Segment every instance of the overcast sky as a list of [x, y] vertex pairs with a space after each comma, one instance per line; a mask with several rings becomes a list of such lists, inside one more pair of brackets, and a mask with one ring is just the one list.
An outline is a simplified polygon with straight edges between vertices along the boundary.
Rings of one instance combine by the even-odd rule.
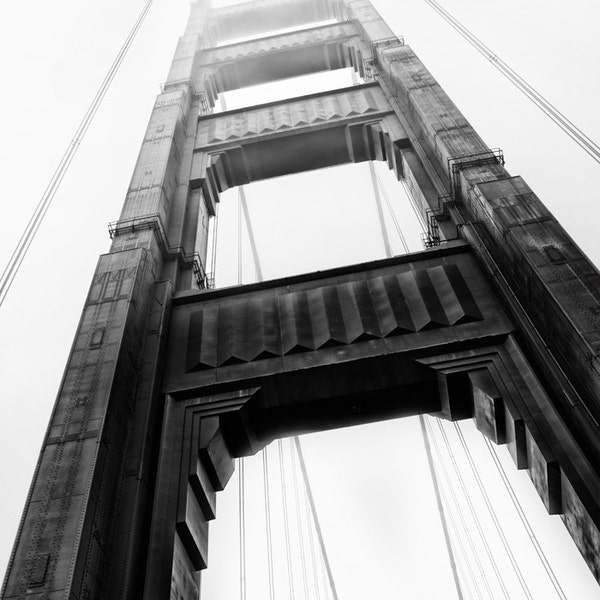
[[[97, 257], [108, 249], [107, 222], [117, 219], [159, 83], [164, 81], [178, 36], [182, 33], [190, 6], [183, 0], [157, 1], [85, 140], [11, 292], [0, 311], [0, 471], [6, 490], [0, 498], [0, 573], [4, 571], [47, 422]], [[319, 435], [304, 443], [342, 600], [365, 598], [452, 599], [452, 591], [416, 423], [406, 421]], [[0, 264], [3, 268], [87, 106], [144, 2], [109, 0], [34, 0], [0, 3], [0, 112], [3, 116], [0, 162], [2, 215]], [[523, 176], [595, 263], [600, 263], [598, 236], [599, 166], [584, 154], [448, 26], [421, 0], [372, 0], [390, 26], [412, 46], [489, 145], [503, 148], [510, 173]], [[599, 140], [600, 57], [596, 38], [600, 9], [594, 0], [573, 0], [566, 6], [557, 0], [446, 0], [442, 3], [595, 140]], [[365, 170], [344, 168], [248, 186], [247, 191], [266, 278], [384, 256]], [[598, 597], [598, 590], [560, 526], [559, 517], [546, 517], [526, 484], [522, 495], [541, 536], [551, 535], [548, 547], [569, 598], [584, 600]], [[218, 271], [220, 285], [236, 283], [235, 264], [234, 209], [225, 197]], [[235, 523], [234, 497], [219, 506], [223, 532], [210, 549], [216, 567], [225, 563], [219, 548], [227, 544], [227, 524]], [[400, 189], [380, 167], [380, 174], [402, 222], [411, 228]], [[522, 556], [539, 599], [554, 597], [531, 557]], [[210, 597], [235, 598], [235, 572], [206, 577], [212, 590], [224, 579], [234, 583], [230, 590], [214, 592]], [[344, 74], [325, 78], [331, 87], [350, 84]], [[501, 511], [507, 502], [490, 481]], [[521, 536], [507, 514], [506, 530]], [[485, 449], [474, 435], [473, 444], [485, 460]], [[509, 469], [520, 487], [526, 475]], [[246, 259], [245, 281], [252, 281], [252, 268]], [[418, 231], [412, 231], [412, 249], [418, 250]], [[481, 470], [487, 474], [491, 463], [481, 462]], [[230, 544], [224, 556], [237, 556]], [[396, 252], [401, 250], [391, 232]]]

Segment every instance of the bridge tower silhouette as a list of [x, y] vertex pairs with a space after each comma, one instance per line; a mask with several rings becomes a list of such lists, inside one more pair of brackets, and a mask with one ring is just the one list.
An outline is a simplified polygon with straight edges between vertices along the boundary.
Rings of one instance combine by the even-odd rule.
[[[488, 148], [413, 52], [389, 28], [368, 0], [258, 0], [219, 9], [202, 0], [194, 4], [165, 86], [156, 101], [120, 218], [111, 225], [112, 246], [99, 259], [34, 477], [2, 591], [2, 598], [53, 598], [194, 599], [200, 594], [200, 573], [207, 563], [208, 523], [215, 515], [215, 497], [232, 475], [235, 457], [252, 455], [278, 437], [428, 412], [451, 420], [474, 419], [479, 429], [497, 444], [507, 444], [517, 468], [527, 470], [549, 513], [559, 514], [596, 578], [600, 581], [600, 360], [600, 275], [521, 177], [508, 175], [501, 151]], [[409, 188], [428, 226], [427, 251], [228, 289], [207, 289], [206, 260], [209, 221], [224, 190], [259, 180], [328, 166], [382, 160]], [[277, 79], [352, 66], [364, 84], [216, 114], [211, 111], [220, 93]]]

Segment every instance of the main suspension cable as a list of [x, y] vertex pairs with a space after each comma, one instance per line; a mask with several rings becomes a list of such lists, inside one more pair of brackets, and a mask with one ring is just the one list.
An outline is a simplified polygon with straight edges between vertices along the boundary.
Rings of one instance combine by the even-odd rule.
[[134, 24], [86, 111], [71, 140], [31, 216], [9, 260], [0, 277], [0, 307], [1, 307], [16, 277], [34, 239], [53, 200], [99, 108], [146, 17], [155, 0], [148, 0]]
[[582, 131], [568, 118], [549, 101], [526, 81], [494, 52], [457, 19], [435, 0], [424, 0], [430, 6], [498, 70], [505, 77], [520, 91], [557, 125], [596, 162], [600, 163], [600, 146]]

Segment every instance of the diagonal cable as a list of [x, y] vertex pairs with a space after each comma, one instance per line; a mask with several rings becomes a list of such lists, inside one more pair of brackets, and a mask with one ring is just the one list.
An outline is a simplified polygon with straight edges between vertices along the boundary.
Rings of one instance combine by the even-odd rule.
[[393, 221], [394, 225], [399, 237], [404, 250], [407, 254], [410, 250], [403, 232], [398, 220], [393, 209], [391, 202], [378, 174], [375, 172], [376, 180], [380, 188], [387, 207]]
[[512, 502], [544, 568], [548, 575], [557, 594], [561, 600], [568, 600], [543, 550], [523, 509], [519, 500], [494, 447], [488, 438], [482, 434], [488, 450], [499, 473]]
[[338, 600], [337, 590], [335, 584], [331, 567], [326, 549], [313, 495], [303, 454], [299, 438], [295, 435], [293, 439], [300, 466], [305, 488], [309, 503], [318, 539], [320, 545], [322, 558], [333, 600]]
[[[456, 494], [451, 476], [442, 458], [444, 455], [452, 459], [452, 465], [460, 483], [462, 492], [467, 500], [467, 506], [470, 510], [474, 522], [478, 525], [478, 518], [472, 506], [469, 507], [469, 500], [468, 493], [461, 478], [459, 469], [454, 459], [451, 447], [447, 438], [443, 439], [445, 446], [445, 453], [442, 452], [434, 435], [430, 421], [426, 419], [426, 424], [437, 454], [443, 475], [446, 481], [449, 494], [452, 500], [472, 556], [482, 581], [486, 589], [487, 598], [493, 598], [493, 596], [487, 576], [468, 526], [464, 511], [464, 503], [460, 502]], [[482, 598], [480, 587], [463, 545], [463, 555], [473, 583], [477, 595]], [[480, 524], [478, 528], [479, 535], [483, 538], [483, 534]], [[508, 594], [505, 595], [506, 600], [510, 600]], [[460, 540], [460, 535], [456, 538]], [[438, 420], [438, 425], [441, 426]]]
[[129, 33], [83, 117], [40, 199], [0, 277], [0, 307], [1, 307], [16, 277], [33, 241], [54, 198], [99, 108], [146, 17], [155, 0], [148, 0]]
[[530, 600], [534, 599], [528, 587], [525, 579], [501, 526], [494, 508], [476, 467], [470, 450], [466, 442], [463, 434], [457, 423], [453, 423], [464, 451], [477, 484], [501, 541], [525, 595]]
[[274, 582], [273, 549], [271, 523], [270, 491], [269, 478], [268, 445], [262, 452], [263, 474], [264, 503], [265, 513], [266, 532], [267, 552], [268, 576], [269, 600], [275, 600]]
[[286, 554], [290, 599], [294, 600], [295, 596], [294, 574], [292, 553], [291, 546], [290, 530], [287, 499], [286, 482], [283, 447], [282, 440], [278, 438], [277, 442], [279, 455], [279, 460], [281, 483], [282, 505], [283, 509], [284, 527]]
[[296, 520], [300, 550], [301, 565], [305, 600], [309, 600], [309, 594], [308, 577], [306, 561], [304, 535], [302, 524], [300, 500], [299, 488], [296, 462], [294, 459], [294, 450], [291, 439], [290, 441], [290, 452], [292, 468], [293, 480], [294, 501], [296, 512]]
[[448, 529], [448, 525], [440, 490], [439, 479], [434, 464], [429, 437], [425, 422], [425, 417], [420, 414], [419, 419], [420, 426], [425, 448], [430, 472], [441, 522], [447, 550], [456, 589], [459, 600], [463, 600], [464, 597], [459, 577], [454, 553]]
[[600, 164], [600, 146], [581, 130], [568, 118], [503, 60], [458, 20], [435, 0], [423, 0], [433, 9], [498, 70], [506, 78], [557, 125], [594, 160]]
[[238, 502], [239, 534], [239, 563], [240, 595], [240, 600], [246, 600], [247, 595], [246, 574], [246, 527], [245, 484], [245, 469], [244, 458], [240, 458], [238, 463], [239, 467], [238, 478], [239, 479]]

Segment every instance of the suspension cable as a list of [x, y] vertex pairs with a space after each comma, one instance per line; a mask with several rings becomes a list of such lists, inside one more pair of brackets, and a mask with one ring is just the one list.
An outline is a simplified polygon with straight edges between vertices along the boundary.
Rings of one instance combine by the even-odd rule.
[[295, 596], [295, 591], [290, 536], [290, 530], [287, 499], [285, 470], [284, 465], [283, 445], [282, 440], [277, 440], [278, 445], [281, 482], [282, 502], [283, 507], [284, 527], [286, 553], [290, 599], [294, 600]]
[[[462, 573], [462, 580], [465, 583], [463, 592], [468, 592], [470, 597], [476, 596], [480, 599], [482, 598], [475, 577], [471, 563], [466, 549], [463, 543], [458, 525], [452, 515], [451, 509], [448, 512], [450, 517], [449, 521], [451, 526], [459, 549], [464, 561], [464, 567], [459, 561], [457, 564]], [[444, 506], [451, 507], [451, 502], [443, 487], [440, 486], [440, 493], [442, 500]], [[450, 486], [451, 482], [446, 481], [446, 484]], [[465, 529], [464, 534], [469, 535]], [[442, 458], [438, 456], [440, 462]]]
[[[309, 544], [311, 559], [311, 563], [313, 571], [313, 580], [315, 588], [315, 596], [316, 600], [320, 600], [321, 598], [319, 579], [319, 573], [315, 548], [313, 529], [311, 526], [311, 515], [309, 503], [307, 500], [306, 487], [304, 487], [305, 493], [304, 497], [305, 499], [304, 505], [306, 516], [308, 531]], [[327, 586], [325, 584], [325, 592]]]
[[409, 200], [414, 213], [421, 227], [422, 232], [427, 232], [427, 224], [425, 219], [418, 206], [413, 194], [412, 190], [408, 184], [405, 178], [401, 178], [400, 182], [404, 190], [405, 194]]
[[262, 452], [263, 479], [264, 503], [266, 531], [267, 553], [268, 576], [269, 596], [269, 600], [275, 600], [274, 583], [273, 552], [271, 524], [270, 492], [269, 479], [268, 448], [267, 445]]
[[393, 254], [385, 222], [378, 183], [377, 175], [373, 161], [368, 161], [370, 175], [374, 194], [380, 229], [385, 251], [387, 258], [391, 258]]
[[434, 0], [424, 0], [430, 6], [499, 71], [505, 77], [559, 127], [594, 160], [600, 164], [600, 146], [582, 131], [568, 118], [541, 94], [527, 82], [494, 52], [450, 13]]
[[242, 284], [243, 278], [243, 249], [242, 226], [242, 202], [241, 187], [238, 190], [237, 222], [237, 254], [238, 252], [237, 261], [237, 280], [238, 284]]
[[457, 423], [454, 423], [454, 426], [476, 481], [478, 487], [483, 497], [495, 527], [523, 590], [524, 593], [529, 600], [533, 600], [533, 598], [522, 573], [512, 551], [500, 524], [495, 510], [490, 500], [476, 467], [471, 453], [466, 442], [462, 432]]
[[239, 472], [238, 470], [239, 489], [238, 504], [239, 526], [239, 553], [240, 575], [240, 600], [246, 600], [246, 527], [245, 504], [245, 472], [244, 458], [240, 458], [238, 462]]
[[216, 275], [217, 249], [218, 232], [219, 218], [219, 208], [220, 204], [217, 202], [215, 210], [215, 215], [213, 219], [212, 237], [211, 244], [211, 252], [210, 271], [214, 282]]
[[409, 254], [410, 250], [403, 232], [401, 227], [394, 212], [388, 195], [377, 173], [375, 172], [377, 182], [381, 188], [383, 197], [386, 203], [389, 212], [391, 216], [402, 245], [405, 252]]
[[320, 556], [320, 561], [321, 575], [323, 583], [325, 594], [325, 600], [329, 600], [330, 596], [330, 587], [328, 584], [328, 575], [322, 553]]
[[[433, 442], [445, 480], [446, 480], [449, 493], [452, 499], [461, 525], [481, 579], [486, 589], [488, 598], [493, 598], [490, 586], [484, 569], [470, 533], [463, 510], [463, 506], [457, 497], [452, 482], [450, 475], [442, 458], [443, 454], [433, 433], [430, 422], [426, 421], [430, 436], [430, 438]], [[480, 590], [478, 582], [463, 546], [463, 555], [466, 559], [466, 563], [477, 594], [481, 598], [483, 597]], [[452, 452], [446, 439], [445, 441], [446, 450], [445, 455], [453, 458]], [[471, 506], [471, 513], [473, 520], [477, 522], [477, 515]], [[460, 476], [457, 465], [452, 461], [458, 480]], [[467, 490], [461, 485], [462, 492], [468, 500]], [[481, 537], [484, 537], [481, 528], [478, 528]]]
[[338, 600], [337, 592], [330, 563], [328, 557], [320, 524], [318, 517], [306, 466], [299, 438], [295, 435], [293, 439], [303, 478], [305, 488], [311, 510], [313, 521], [321, 549], [321, 553], [328, 578], [329, 587], [333, 596], [333, 600]]
[[527, 533], [545, 570], [549, 577], [558, 596], [563, 600], [568, 600], [559, 582], [527, 517], [503, 466], [499, 459], [498, 455], [495, 448], [487, 437], [482, 434], [489, 452], [499, 473], [512, 502]]
[[448, 526], [440, 494], [439, 485], [431, 450], [428, 433], [426, 428], [424, 415], [420, 415], [419, 420], [424, 443], [432, 482], [434, 487], [435, 495], [439, 513], [452, 572], [457, 593], [459, 600], [463, 600], [464, 598], [457, 570], [454, 554], [448, 530]]
[[[391, 215], [405, 252], [409, 254], [409, 249], [402, 231], [396, 219], [395, 214], [392, 209], [391, 204], [380, 179], [379, 178], [373, 161], [369, 161], [369, 167], [375, 199], [382, 238], [387, 258], [391, 258], [393, 255], [385, 223], [379, 190], [381, 189], [384, 195], [388, 209]], [[401, 179], [407, 197], [418, 219], [421, 223], [421, 227], [425, 228], [424, 220], [417, 208], [412, 195], [404, 179]], [[357, 85], [360, 83], [356, 72], [352, 70], [353, 85]]]
[[0, 277], [0, 307], [1, 307], [16, 277], [33, 241], [54, 198], [100, 106], [141, 27], [154, 1], [148, 0], [134, 24], [86, 111], [67, 148], [61, 158], [27, 224]]
[[298, 479], [296, 463], [294, 459], [294, 451], [291, 439], [289, 448], [291, 459], [292, 469], [294, 497], [296, 513], [296, 521], [298, 530], [298, 534], [303, 582], [305, 600], [309, 600], [309, 591], [307, 571], [305, 551], [304, 536], [302, 525]]
[[257, 246], [253, 228], [251, 223], [244, 186], [239, 186], [240, 202], [247, 228], [249, 240], [255, 268], [257, 281], [263, 281], [263, 276], [258, 254]]

